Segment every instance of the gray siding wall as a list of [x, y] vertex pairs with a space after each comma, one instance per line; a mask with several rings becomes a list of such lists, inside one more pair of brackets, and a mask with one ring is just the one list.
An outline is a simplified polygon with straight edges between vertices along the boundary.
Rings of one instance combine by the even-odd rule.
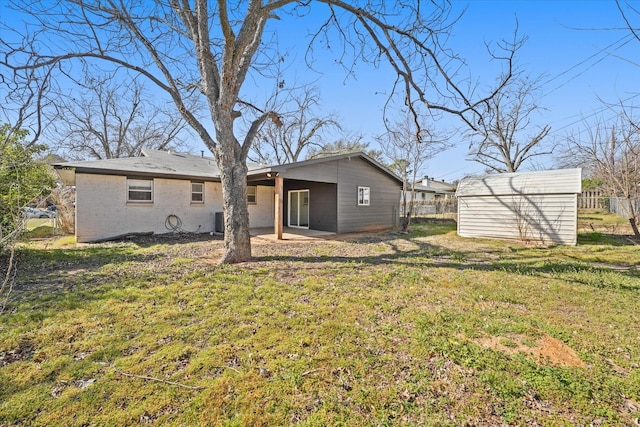
[[[350, 160], [344, 159], [337, 161], [338, 185], [338, 225], [337, 232], [341, 233], [389, 228], [398, 225], [398, 216], [399, 202], [401, 195], [400, 184], [396, 181], [367, 162], [357, 157]], [[370, 206], [358, 206], [357, 191], [359, 186], [370, 187]]]
[[310, 190], [309, 197], [310, 210], [309, 215], [309, 229], [333, 232], [337, 232], [337, 207], [336, 196], [337, 192], [336, 185], [323, 183], [285, 180], [284, 185], [284, 190], [285, 194], [283, 206], [284, 211], [283, 220], [283, 225], [287, 226], [288, 216], [288, 190], [301, 190], [306, 189]]
[[285, 180], [291, 179], [292, 180], [302, 180], [329, 183], [338, 183], [338, 173], [340, 162], [348, 162], [347, 159], [340, 160], [328, 161], [309, 165], [305, 165], [302, 167], [294, 167], [288, 168], [284, 174]]
[[575, 245], [577, 240], [577, 194], [565, 194], [564, 195], [496, 196], [462, 197], [458, 199], [458, 234], [463, 237], [477, 237], [508, 239], [538, 242], [546, 244], [560, 244]]

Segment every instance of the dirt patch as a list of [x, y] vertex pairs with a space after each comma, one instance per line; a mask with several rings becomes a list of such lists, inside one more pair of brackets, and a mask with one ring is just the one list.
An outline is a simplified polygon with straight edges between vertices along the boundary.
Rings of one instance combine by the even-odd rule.
[[34, 352], [33, 347], [29, 344], [24, 344], [18, 348], [14, 349], [4, 352], [0, 352], [0, 367], [16, 362], [29, 359], [33, 356]]
[[484, 347], [499, 351], [509, 355], [520, 354], [530, 355], [538, 364], [561, 367], [586, 367], [586, 365], [579, 357], [573, 349], [561, 341], [557, 339], [545, 334], [537, 340], [533, 346], [527, 344], [525, 337], [517, 335], [509, 336], [508, 338], [495, 336], [478, 339], [476, 342]]

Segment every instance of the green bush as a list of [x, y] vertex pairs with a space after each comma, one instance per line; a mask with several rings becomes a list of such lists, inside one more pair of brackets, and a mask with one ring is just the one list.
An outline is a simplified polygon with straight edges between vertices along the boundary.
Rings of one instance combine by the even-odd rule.
[[3, 237], [16, 230], [21, 219], [21, 209], [37, 197], [48, 194], [55, 184], [55, 180], [45, 163], [37, 160], [37, 156], [42, 154], [46, 149], [45, 145], [37, 144], [30, 144], [25, 141], [29, 131], [19, 130], [15, 132], [10, 132], [11, 128], [9, 124], [0, 124], [0, 243]]

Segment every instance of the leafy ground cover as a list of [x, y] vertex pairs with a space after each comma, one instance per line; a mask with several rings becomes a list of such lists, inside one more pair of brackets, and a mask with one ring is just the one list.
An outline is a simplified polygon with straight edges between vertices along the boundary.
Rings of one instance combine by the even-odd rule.
[[636, 425], [640, 416], [640, 248], [625, 238], [590, 229], [580, 236], [578, 247], [537, 247], [508, 242], [463, 239], [455, 236], [455, 224], [416, 224], [409, 235], [385, 233], [277, 243], [259, 238], [253, 240], [254, 261], [232, 266], [216, 265], [223, 246], [219, 240], [168, 237], [76, 247], [41, 243], [21, 247], [19, 277], [8, 306], [0, 318], [0, 425], [306, 425]]

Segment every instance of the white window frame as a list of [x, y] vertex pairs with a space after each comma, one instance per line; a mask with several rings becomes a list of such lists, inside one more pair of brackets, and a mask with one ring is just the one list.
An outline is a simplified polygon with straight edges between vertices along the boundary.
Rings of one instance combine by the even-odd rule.
[[[288, 190], [288, 218], [287, 223], [288, 227], [294, 228], [309, 229], [310, 213], [310, 189], [302, 189], [298, 190]], [[294, 211], [292, 201], [293, 194], [296, 194], [298, 199], [298, 209]], [[306, 210], [306, 218], [302, 221], [300, 213]], [[305, 193], [306, 195], [306, 203], [300, 203], [300, 201], [305, 199]], [[301, 222], [306, 222], [306, 225], [300, 225]]]
[[[205, 184], [204, 182], [192, 181], [191, 184], [191, 199], [190, 199], [192, 204], [204, 204], [205, 202]], [[200, 196], [200, 200], [196, 200], [194, 199], [194, 195], [198, 195]], [[200, 186], [199, 192], [194, 189], [194, 186]]]
[[247, 186], [247, 203], [251, 205], [256, 205], [257, 203], [257, 186]]
[[370, 187], [358, 186], [357, 196], [357, 200], [358, 206], [370, 206]]
[[[132, 203], [153, 203], [154, 199], [154, 179], [136, 178], [127, 178], [127, 202]], [[149, 194], [149, 199], [143, 198], [145, 199], [131, 198], [132, 193], [143, 194]]]

